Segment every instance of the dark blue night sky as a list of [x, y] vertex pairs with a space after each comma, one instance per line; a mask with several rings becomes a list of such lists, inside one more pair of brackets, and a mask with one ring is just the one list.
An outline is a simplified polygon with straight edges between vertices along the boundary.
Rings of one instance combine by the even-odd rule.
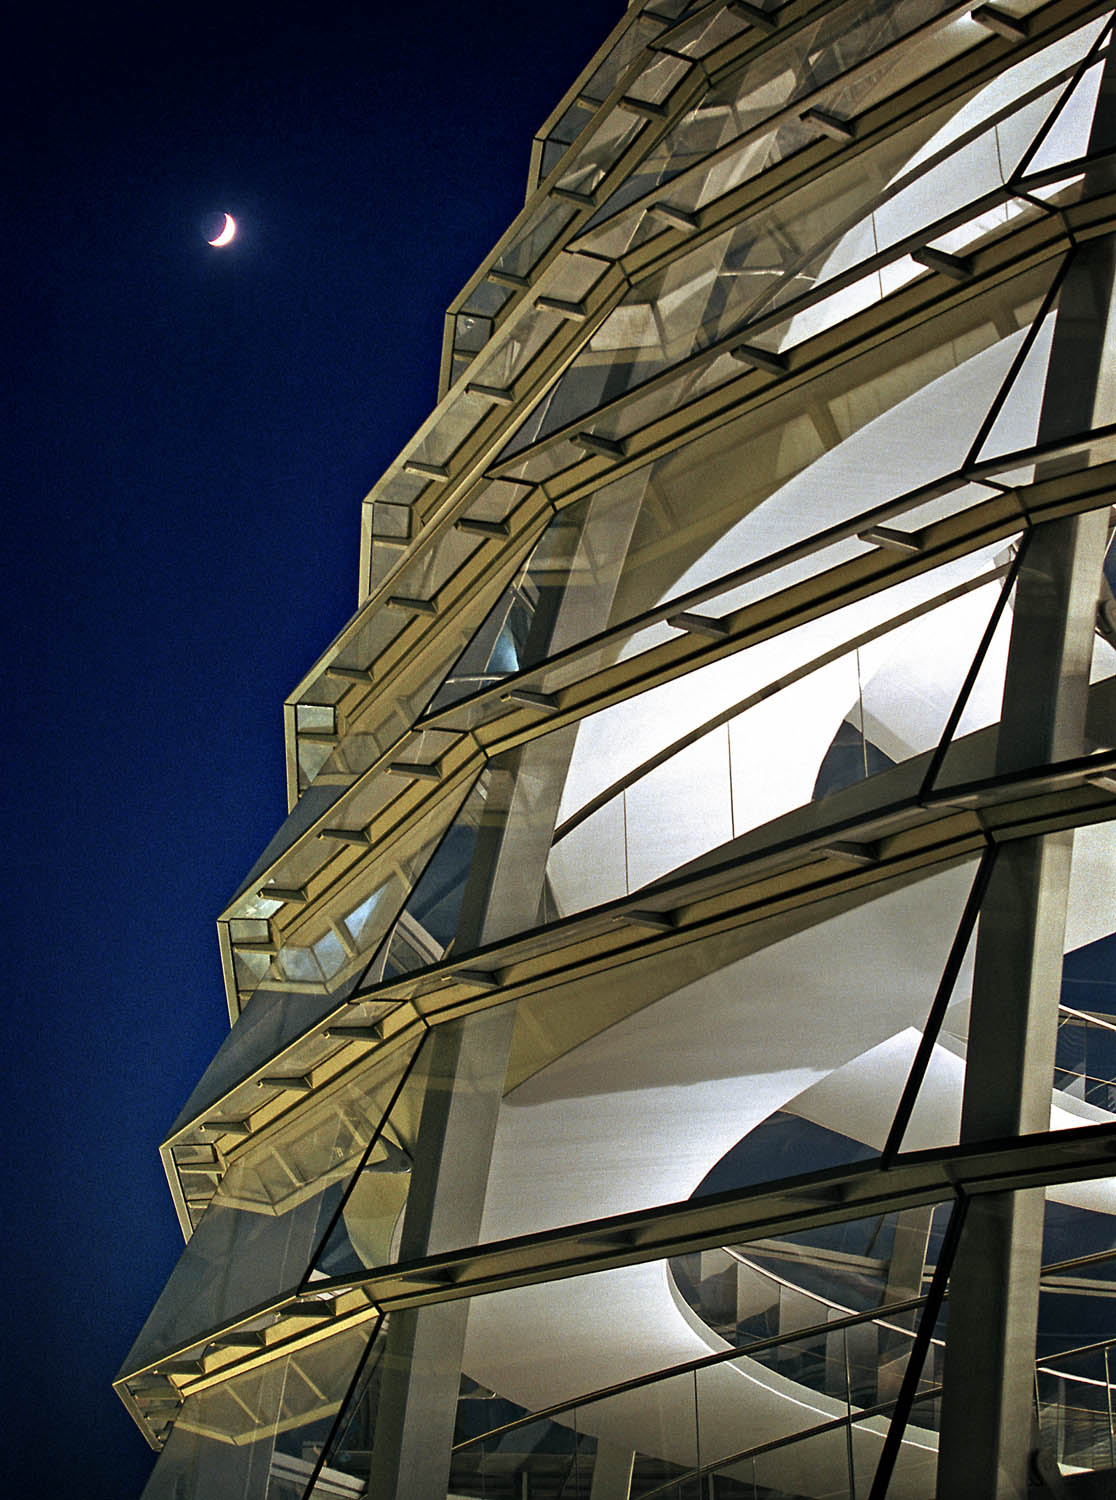
[[[227, 1026], [213, 920], [284, 814], [281, 701], [355, 607], [360, 500], [434, 403], [444, 308], [522, 203], [532, 133], [624, 10], [622, 0], [484, 5], [409, 4], [44, 7], [37, 31], [7, 36], [18, 149], [7, 229], [10, 348], [5, 367], [10, 452], [6, 464], [6, 950], [15, 957], [6, 1007], [5, 1362], [15, 1390], [4, 1407], [6, 1491], [112, 1500], [138, 1496], [152, 1459], [109, 1384], [181, 1247], [156, 1147]], [[228, 252], [210, 251], [199, 233], [203, 216], [228, 208], [242, 232]]]

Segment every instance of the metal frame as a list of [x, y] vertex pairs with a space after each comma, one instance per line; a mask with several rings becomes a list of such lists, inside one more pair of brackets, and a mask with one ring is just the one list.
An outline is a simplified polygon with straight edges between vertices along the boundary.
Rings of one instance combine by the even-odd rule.
[[[1070, 162], [1033, 172], [1031, 163], [1074, 86], [1111, 46], [1111, 26], [1054, 79], [1060, 89], [1009, 181], [886, 246], [777, 305], [768, 297], [702, 347], [665, 365], [513, 451], [515, 436], [566, 375], [598, 360], [590, 341], [615, 310], [654, 291], [657, 278], [797, 193], [804, 203], [845, 162], [872, 168], [873, 152], [895, 132], [968, 98], [1011, 65], [1112, 10], [1100, 0], [1047, 0], [1006, 21], [995, 7], [939, 68], [919, 65], [856, 112], [837, 115], [831, 94], [967, 19], [973, 7], [955, 3], [850, 57], [821, 87], [801, 78], [781, 109], [612, 214], [609, 201], [710, 91], [735, 85], [761, 59], [787, 55], [838, 7], [833, 0], [790, 0], [774, 9], [741, 5], [701, 57], [686, 55], [695, 34], [727, 9], [713, 0], [675, 22], [633, 5], [536, 136], [525, 209], [448, 309], [439, 406], [367, 497], [359, 609], [285, 705], [291, 807], [304, 791], [299, 746], [314, 746], [318, 792], [218, 923], [231, 1015], [281, 980], [239, 981], [235, 953], [272, 956], [341, 926], [350, 901], [396, 880], [375, 947], [348, 940], [342, 971], [319, 984], [323, 1013], [173, 1130], [161, 1151], [186, 1235], [209, 1202], [231, 1203], [228, 1169], [251, 1163], [310, 1109], [328, 1108], [373, 1067], [399, 1071], [391, 1102], [357, 1156], [368, 1160], [421, 1052], [451, 1049], [455, 1023], [489, 1014], [507, 1046], [518, 1000], [557, 1008], [583, 984], [701, 960], [727, 938], [743, 954], [963, 862], [976, 870], [886, 1141], [874, 1160], [505, 1239], [416, 1255], [413, 1233], [405, 1259], [342, 1277], [311, 1272], [357, 1181], [353, 1171], [299, 1282], [121, 1373], [116, 1387], [155, 1447], [163, 1442], [181, 1403], [219, 1391], [353, 1328], [369, 1328], [367, 1349], [327, 1407], [334, 1419], [304, 1488], [311, 1497], [360, 1389], [367, 1360], [434, 1329], [437, 1309], [459, 1306], [447, 1348], [461, 1345], [465, 1299], [906, 1208], [953, 1202], [949, 1232], [928, 1293], [824, 1324], [827, 1333], [922, 1309], [896, 1400], [853, 1410], [810, 1431], [845, 1431], [876, 1415], [890, 1420], [869, 1500], [885, 1500], [934, 1329], [967, 1213], [1028, 1189], [1116, 1176], [1116, 1123], [903, 1152], [903, 1140], [996, 870], [1051, 834], [1116, 818], [1116, 678], [1089, 689], [1083, 751], [995, 764], [996, 726], [958, 738], [963, 713], [1038, 532], [1111, 509], [1116, 491], [1116, 423], [1048, 436], [1012, 453], [981, 454], [1045, 323], [1095, 244], [1116, 230], [1116, 153], [1103, 142]], [[409, 890], [447, 838], [477, 782], [515, 787], [516, 757], [568, 757], [577, 729], [593, 716], [1001, 542], [1014, 550], [880, 624], [859, 631], [671, 736], [558, 823], [533, 837], [551, 845], [709, 733], [830, 663], [996, 577], [1003, 586], [937, 746], [706, 852], [635, 893], [548, 921], [529, 904], [493, 938], [479, 916], [463, 940], [428, 947], [422, 967], [385, 981], [380, 958], [406, 914]], [[698, 587], [641, 596], [443, 708], [432, 705], [464, 646], [530, 573], [532, 549], [551, 523], [603, 487], [708, 440], [740, 445], [816, 409], [820, 452], [842, 440], [823, 402], [889, 377], [948, 348], [987, 349], [1012, 326], [1027, 330], [960, 464], [913, 488], [899, 469], [888, 497]], [[694, 210], [681, 194], [767, 132], [805, 125], [816, 133]], [[798, 342], [771, 343], [781, 325], [909, 259], [919, 268], [897, 286]], [[506, 889], [527, 844], [508, 810], [525, 786], [494, 803], [470, 893], [500, 873]], [[488, 337], [462, 368], [453, 351], [454, 322], [484, 285], [500, 287]], [[798, 1330], [588, 1392], [588, 1402], [806, 1336]], [[564, 205], [563, 224], [523, 275], [502, 269], [549, 203]], [[445, 1114], [438, 1150], [449, 1161], [492, 1130]], [[958, 255], [933, 243], [1003, 208], [1019, 210]], [[699, 1445], [692, 1479], [804, 1438], [803, 1432], [711, 1460]], [[664, 540], [685, 561], [717, 533], [700, 514]], [[806, 574], [738, 607], [721, 599], [793, 563]], [[450, 1188], [432, 1159], [417, 1195], [431, 1221]], [[841, 241], [839, 229], [786, 261], [784, 285]], [[681, 60], [661, 99], [640, 84], [656, 58]], [[902, 519], [969, 486], [963, 503], [928, 525]], [[599, 248], [619, 223], [644, 226], [616, 256]], [[553, 142], [576, 106], [586, 117], [551, 166]], [[859, 225], [891, 189], [868, 189], [848, 220]], [[510, 379], [485, 378], [519, 341], [524, 352]], [[378, 506], [390, 507], [390, 536], [377, 537]], [[322, 723], [299, 729], [304, 707], [320, 708]], [[593, 158], [602, 132], [616, 128], [612, 147]], [[632, 650], [641, 630], [672, 631]], [[735, 362], [726, 378], [708, 372], [728, 354]], [[387, 546], [372, 578], [372, 542]], [[826, 553], [859, 540], [856, 555]]]

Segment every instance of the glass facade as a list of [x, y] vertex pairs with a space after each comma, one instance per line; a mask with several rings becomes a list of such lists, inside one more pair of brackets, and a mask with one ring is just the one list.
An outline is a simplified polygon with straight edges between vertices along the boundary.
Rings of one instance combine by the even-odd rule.
[[635, 2], [539, 132], [525, 208], [449, 310], [439, 405], [365, 501], [360, 607], [286, 704], [290, 814], [218, 922], [233, 1027], [161, 1147], [186, 1246], [116, 1381], [158, 1459], [143, 1500], [929, 1500], [1111, 1495], [1116, 1476], [1116, 45], [1112, 7], [1083, 0]]

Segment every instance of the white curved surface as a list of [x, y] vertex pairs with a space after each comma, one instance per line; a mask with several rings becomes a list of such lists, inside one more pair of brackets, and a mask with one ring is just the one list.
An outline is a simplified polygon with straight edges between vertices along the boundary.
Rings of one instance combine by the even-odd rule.
[[[923, 1016], [969, 884], [969, 869], [941, 874], [774, 945], [662, 1000], [586, 1042], [513, 1091], [500, 1112], [482, 1234], [487, 1239], [685, 1198], [736, 1141], [805, 1088]], [[476, 1299], [471, 1308], [465, 1368], [472, 1377], [529, 1409], [726, 1346], [680, 1310], [661, 1262]], [[702, 1449], [705, 1461], [828, 1419], [839, 1407], [754, 1365], [746, 1373], [724, 1367], [702, 1387]], [[675, 1385], [586, 1412], [583, 1429], [687, 1465], [693, 1462], [693, 1391]], [[816, 1452], [787, 1450], [784, 1460], [802, 1488], [821, 1495], [833, 1455], [825, 1443]], [[926, 1449], [910, 1444], [894, 1494], [924, 1500]], [[856, 1436], [858, 1463], [878, 1454], [879, 1434], [866, 1430]]]
[[[656, 1002], [585, 1042], [512, 1091], [500, 1111], [481, 1238], [486, 1241], [686, 1198], [732, 1145], [790, 1100], [809, 1119], [881, 1146], [972, 877], [972, 864], [943, 872], [795, 935]], [[470, 1376], [528, 1409], [559, 1403], [582, 1392], [728, 1347], [678, 1302], [663, 1262], [478, 1297], [471, 1308], [465, 1367]], [[742, 1368], [725, 1365], [702, 1377], [701, 1435], [703, 1462], [839, 1416], [841, 1406], [749, 1362]], [[578, 1417], [579, 1429], [686, 1466], [695, 1463], [692, 1383], [672, 1382], [594, 1407]], [[1110, 824], [1079, 830], [1080, 852], [1071, 886], [1069, 930], [1078, 942], [1091, 941], [1116, 927], [1109, 894], [1116, 883], [1116, 844]], [[905, 1144], [912, 1149], [956, 1140], [963, 1072], [961, 1058], [939, 1046]], [[820, 1496], [844, 1465], [844, 1438], [837, 1449], [820, 1440], [766, 1459], [760, 1479]], [[933, 1436], [912, 1430], [891, 1493], [907, 1500], [924, 1500], [932, 1479]], [[1116, 1182], [1106, 1181], [1061, 1189], [1057, 1198], [1085, 1207], [1116, 1213]], [[880, 1447], [882, 1425], [867, 1423], [854, 1436], [858, 1471], [868, 1475]], [[1106, 1118], [1100, 1111], [1064, 1096], [1051, 1113], [1054, 1128]], [[957, 991], [966, 996], [972, 976], [964, 970]], [[955, 1006], [950, 1020], [963, 1026], [963, 1006]]]

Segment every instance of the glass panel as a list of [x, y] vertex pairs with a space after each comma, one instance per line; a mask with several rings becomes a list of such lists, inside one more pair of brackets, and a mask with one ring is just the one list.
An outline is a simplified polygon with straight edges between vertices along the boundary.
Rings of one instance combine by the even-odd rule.
[[[513, 1236], [746, 1185], [791, 1170], [805, 1170], [863, 1159], [881, 1144], [972, 881], [968, 864], [911, 883], [837, 913], [826, 907], [640, 958], [637, 934], [625, 967], [589, 974], [434, 1030], [447, 1052], [422, 1063], [401, 1097], [400, 1109], [412, 1118], [415, 1095], [444, 1100], [446, 1084], [432, 1093], [421, 1080], [432, 1075], [451, 1077], [460, 1120], [442, 1124], [431, 1154], [411, 1153], [429, 1171], [441, 1150], [461, 1186], [451, 1210], [480, 1216], [469, 1231], [438, 1220], [440, 1247]], [[526, 907], [538, 900], [528, 867], [511, 870]], [[360, 1248], [350, 1234], [344, 1254], [358, 1253]]]
[[1043, 1265], [1058, 1267], [1044, 1274], [1039, 1304], [1036, 1370], [1037, 1417], [1042, 1443], [1067, 1472], [1116, 1468], [1116, 1421], [1113, 1417], [1116, 1385], [1116, 1237], [1113, 1214], [1115, 1185], [1111, 1179], [1060, 1193], [1058, 1202], [1048, 1195], [1043, 1245]]
[[[742, 955], [702, 978], [674, 950], [606, 979], [586, 979], [581, 990], [520, 1001], [485, 1213], [485, 1237], [496, 1238], [746, 1185], [792, 1171], [806, 1171], [862, 1159], [882, 1144], [910, 1057], [909, 1033], [921, 1031], [972, 875], [963, 867], [816, 925], [750, 955], [743, 934], [731, 945]], [[916, 911], [930, 914], [925, 947], [912, 943]], [[816, 1027], [816, 1045], [803, 1053], [800, 1037]], [[747, 996], [745, 1009], [729, 1002], [729, 996]]]
[[751, 28], [743, 15], [731, 8], [704, 7], [693, 20], [672, 33], [671, 46], [680, 53], [693, 58], [703, 58], [716, 49]]
[[[550, 755], [563, 788], [548, 867], [547, 919], [617, 898], [737, 835], [936, 747], [998, 595], [1012, 548], [997, 546], [871, 597], [591, 716], [556, 736], [551, 751], [539, 740], [523, 757]], [[935, 785], [991, 774], [1010, 626], [1010, 607], [1002, 616]]]
[[[788, 438], [773, 453], [785, 479], [791, 462], [796, 470], [806, 469], [822, 450], [833, 448], [919, 391], [929, 390], [948, 403], [967, 382], [992, 385], [986, 397], [959, 414], [957, 464], [962, 460], [961, 432], [972, 438], [1022, 334], [1005, 335], [977, 313], [978, 298], [923, 329], [908, 331], [899, 349], [887, 344], [842, 366], [842, 394], [830, 396], [828, 375], [810, 382], [806, 417], [800, 395], [791, 411], [782, 412], [776, 387], [754, 412], [745, 412], [717, 432], [679, 450], [655, 466], [694, 464], [714, 446], [724, 449], [747, 427], [753, 442], [761, 444], [755, 479], [768, 478], [768, 449], [789, 422], [796, 420], [804, 438], [794, 445]], [[690, 366], [640, 393], [634, 402], [619, 404], [592, 424], [596, 434], [620, 438], [645, 422], [694, 399], [695, 368]], [[586, 460], [586, 451], [573, 440], [575, 435], [558, 436], [502, 466], [509, 476], [541, 479]], [[985, 311], [1004, 329], [1000, 311], [992, 311], [999, 302], [1020, 328], [1030, 321], [1054, 268], [1050, 266], [1033, 279], [1028, 277], [997, 287]], [[900, 445], [892, 456], [890, 482], [894, 493], [896, 476], [914, 464], [925, 471], [934, 459], [918, 451], [894, 425], [883, 424], [876, 435], [890, 432]], [[944, 456], [933, 470], [940, 475], [955, 467]], [[737, 367], [731, 379], [740, 380], [740, 367], [724, 353], [717, 357]], [[754, 483], [749, 467], [735, 479]], [[952, 337], [946, 339], [946, 322], [953, 322]], [[953, 429], [942, 427], [942, 436], [953, 438]], [[768, 427], [780, 412], [779, 427]]]
[[[588, 823], [590, 813], [623, 796], [624, 865], [628, 892], [642, 887], [727, 841], [810, 802], [936, 747], [999, 591], [995, 556], [985, 552], [897, 587], [656, 688], [581, 722], [569, 760], [547, 872], [557, 912], [574, 910], [564, 879], [571, 866], [582, 888], [586, 869], [605, 872], [616, 865], [600, 843], [605, 827]], [[973, 695], [963, 733], [975, 734], [998, 719], [998, 683], [991, 671], [981, 692]], [[967, 584], [976, 585], [889, 630], [888, 621]]]
[[656, 187], [669, 189], [665, 195], [677, 207], [692, 210], [750, 179], [818, 139], [818, 126], [801, 120], [794, 104], [804, 99], [841, 119], [857, 115], [918, 79], [946, 66], [951, 59], [983, 39], [982, 30], [956, 19], [930, 29], [873, 68], [851, 71], [948, 8], [942, 5], [912, 0], [907, 4], [842, 6], [816, 25], [800, 29], [783, 45], [770, 49], [713, 89], [678, 122], [643, 164], [606, 203], [580, 243], [597, 253], [618, 256], [662, 229], [662, 222], [635, 209], [625, 216], [622, 211], [637, 200], [649, 201]]
[[511, 288], [486, 280], [479, 283], [469, 295], [462, 306], [462, 312], [474, 316], [494, 318], [502, 309], [514, 293]]
[[[456, 1403], [456, 1427], [444, 1485], [455, 1497], [628, 1495], [699, 1496], [698, 1477], [718, 1476], [700, 1487], [700, 1496], [750, 1497], [751, 1462], [766, 1454], [767, 1488], [757, 1494], [835, 1495], [851, 1455], [858, 1479], [869, 1482], [887, 1419], [870, 1412], [893, 1401], [906, 1359], [917, 1311], [826, 1328], [846, 1316], [834, 1299], [811, 1290], [809, 1284], [832, 1273], [843, 1287], [859, 1273], [864, 1284], [852, 1300], [868, 1312], [921, 1296], [934, 1263], [946, 1214], [928, 1207], [786, 1239], [780, 1274], [763, 1272], [724, 1250], [650, 1263], [471, 1299], [459, 1312], [456, 1346], [442, 1345], [423, 1373], [425, 1394], [437, 1387], [439, 1403]], [[379, 1446], [392, 1441], [377, 1425], [383, 1391], [392, 1378], [390, 1361], [371, 1372], [327, 1462], [367, 1481]], [[933, 1471], [934, 1415], [924, 1402], [917, 1410], [897, 1471], [904, 1485]], [[734, 1308], [729, 1324], [707, 1305], [689, 1306], [691, 1263], [708, 1260], [703, 1293], [721, 1309]], [[427, 1318], [445, 1318], [445, 1308], [394, 1315], [414, 1330]], [[922, 1374], [921, 1389], [930, 1390], [938, 1374], [940, 1338]], [[754, 1355], [732, 1352], [758, 1343]]]
[[1050, 127], [1038, 148], [1025, 162], [1026, 170], [1029, 174], [1038, 173], [1085, 154], [1094, 117], [1104, 65], [1099, 62], [1084, 71], [1072, 90], [1067, 92]]
[[[343, 1000], [353, 981], [340, 992], [309, 994], [296, 991], [262, 991], [252, 996], [167, 1134], [172, 1136], [200, 1117], [234, 1089], [239, 1083], [281, 1052], [294, 1039], [302, 1036]], [[298, 1068], [304, 1072], [337, 1047], [322, 1036], [313, 1052], [305, 1047], [300, 1050]]]
[[[407, 1439], [382, 1399], [389, 1389], [396, 1410], [408, 1370], [391, 1355], [436, 1325], [453, 1330], [416, 1372], [424, 1393], [424, 1431], [445, 1431], [447, 1448], [431, 1458], [453, 1496], [581, 1496], [604, 1493], [730, 1500], [770, 1497], [862, 1494], [871, 1482], [947, 1223], [948, 1205], [926, 1205], [728, 1247], [392, 1314], [386, 1339], [367, 1358], [322, 1458], [321, 1486], [310, 1495], [356, 1494]], [[1041, 1435], [1063, 1466], [1110, 1467], [1113, 1441], [1111, 1287], [1116, 1258], [1110, 1181], [1056, 1189], [1047, 1202], [1036, 1378]], [[948, 1301], [933, 1332], [892, 1481], [901, 1493], [928, 1493], [934, 1478]]]
[[358, 1497], [367, 1493], [364, 1482], [369, 1476], [384, 1365], [385, 1334], [389, 1319], [370, 1345], [344, 1407], [339, 1414], [328, 1444], [321, 1450], [318, 1469], [312, 1485], [305, 1490], [301, 1500], [333, 1500], [342, 1496]]
[[[1072, 83], [1074, 69], [1105, 25], [1098, 21], [999, 75], [958, 109], [934, 117], [938, 127], [884, 188], [868, 218], [844, 227], [799, 262], [798, 274], [813, 287], [848, 273], [853, 266], [949, 218], [983, 196], [993, 194], [1007, 182], [1024, 151]], [[986, 234], [1006, 226], [1028, 211], [1023, 203], [1005, 203], [989, 209], [980, 224]], [[777, 287], [770, 305], [777, 306], [802, 292], [803, 286], [790, 283]], [[816, 314], [807, 321], [812, 331], [833, 322], [833, 316]], [[963, 230], [963, 242], [971, 248], [976, 225], [971, 220]], [[945, 250], [960, 250], [962, 242], [932, 237]], [[908, 261], [902, 279], [921, 273], [921, 267]], [[798, 331], [782, 347], [805, 336]], [[1088, 142], [1088, 121], [1081, 147]], [[884, 293], [881, 285], [871, 300]], [[889, 290], [900, 283], [893, 278]]]
[[374, 1324], [363, 1324], [188, 1397], [141, 1500], [215, 1500], [219, 1497], [250, 1496], [252, 1500], [300, 1500], [358, 1364], [370, 1341]]
[[582, 145], [573, 162], [559, 175], [558, 182], [564, 189], [584, 192], [592, 192], [616, 158], [633, 140], [646, 123], [642, 116], [618, 106], [611, 109], [593, 133]]
[[469, 912], [463, 913], [467, 883], [477, 855], [477, 844], [483, 828], [492, 775], [484, 771], [458, 816], [444, 836], [367, 973], [366, 983], [376, 983], [438, 962], [451, 952], [463, 923], [471, 920]]
[[[925, 269], [905, 256], [899, 267], [887, 263], [887, 245], [946, 218], [950, 208], [936, 182], [937, 168], [925, 167], [916, 184], [921, 194], [916, 223], [910, 219], [903, 192], [865, 218], [865, 211], [880, 198], [880, 190], [856, 162], [835, 165], [823, 182], [781, 199], [778, 208], [756, 215], [637, 286], [592, 336], [590, 343], [505, 450], [505, 458], [649, 380], [663, 370], [732, 335], [773, 351], [791, 348], [873, 304]], [[927, 121], [891, 137], [877, 165], [881, 173], [897, 172], [929, 130]], [[984, 223], [967, 225], [961, 238], [970, 250], [975, 234], [997, 232], [1039, 212], [1033, 205], [1014, 203]], [[641, 421], [625, 415], [615, 432], [631, 432], [673, 403], [660, 397], [640, 406]], [[715, 375], [711, 369], [689, 374], [697, 389], [708, 390], [740, 373], [731, 360]], [[807, 295], [812, 305], [772, 330], [767, 328], [775, 310]], [[952, 156], [940, 164], [954, 186], [964, 184], [964, 203], [978, 196], [970, 173], [955, 174]], [[854, 267], [876, 257], [883, 268], [857, 278]], [[985, 138], [997, 169], [994, 186], [999, 186], [999, 158], [991, 132]], [[948, 251], [962, 245], [936, 237], [928, 229], [928, 237]], [[830, 281], [837, 289], [822, 301], [819, 296]]]
[[377, 1129], [358, 1171], [351, 1177], [322, 1232], [304, 1283], [309, 1289], [324, 1278], [380, 1266], [398, 1258], [405, 1211], [419, 1154], [419, 1130], [433, 1081], [440, 1081], [433, 1044], [428, 1043], [399, 1087]]
[[[959, 207], [1001, 186], [1027, 143], [1052, 110], [1069, 70], [1085, 53], [1104, 23], [1098, 22], [1008, 72], [976, 94], [959, 112], [955, 104], [890, 137], [873, 155], [877, 175], [866, 175], [859, 160], [833, 166], [824, 181], [782, 198], [778, 206], [677, 261], [657, 277], [641, 282], [595, 333], [588, 348], [558, 385], [547, 406], [544, 435], [722, 337], [755, 321], [756, 316], [850, 271], [851, 267], [946, 217]], [[906, 257], [900, 266], [861, 279], [794, 319], [775, 339], [760, 338], [762, 346], [784, 350], [868, 306], [923, 270]], [[1038, 210], [1015, 201], [965, 229], [957, 245], [941, 240], [942, 249], [971, 248], [975, 233], [997, 232]], [[527, 423], [506, 451], [514, 453], [536, 437], [535, 424]], [[1053, 74], [1064, 81], [1051, 88], [1041, 82]], [[892, 179], [881, 193], [880, 176]]]
[[1096, 636], [1090, 682], [1097, 682], [1116, 675], [1116, 594], [1113, 589], [1116, 584], [1116, 536], [1110, 539], [1103, 568], [1103, 572], [1099, 591]]
[[1076, 1108], [1069, 1100], [1081, 1101], [1088, 1107], [1087, 1120], [1116, 1116], [1116, 905], [1111, 896], [1116, 887], [1116, 824], [1106, 822], [1079, 827], [1074, 831], [1061, 988], [1061, 997], [1054, 1086], [1067, 1099], [1058, 1101], [1066, 1110]]
[[405, 1262], [483, 1239], [481, 1216], [492, 1145], [516, 1015], [515, 1005], [504, 1005], [436, 1026], [390, 1107], [364, 1167], [339, 1204], [335, 1219], [316, 1256], [306, 1284], [312, 1285], [326, 1276], [350, 1275], [396, 1259]]
[[[1057, 309], [1052, 309], [1043, 320], [1026, 352], [1021, 343], [1016, 353], [1023, 356], [1021, 365], [1009, 374], [999, 410], [977, 456], [979, 462], [1032, 447], [1038, 439], [1052, 345], [1057, 321]], [[1083, 411], [1079, 415], [1086, 424], [1089, 414]], [[1052, 432], [1049, 437], [1063, 436]]]
[[[468, 790], [467, 786], [435, 800], [432, 811], [419, 816], [391, 848], [372, 855], [361, 831], [370, 819], [409, 789], [407, 777], [387, 771], [359, 786], [343, 800], [316, 838], [301, 841], [274, 869], [268, 885], [286, 893], [280, 912], [261, 933], [230, 931], [236, 981], [242, 1007], [256, 990], [320, 995], [321, 1015], [348, 992], [357, 980]], [[415, 737], [406, 748], [408, 761], [435, 760], [456, 736], [430, 734]], [[327, 890], [320, 883], [328, 866], [330, 874]]]
[[[954, 343], [947, 358], [935, 354], [917, 370], [886, 383], [869, 382], [827, 405], [822, 392], [810, 415], [797, 414], [779, 422], [750, 413], [597, 492], [592, 514], [638, 505], [638, 517], [598, 552], [613, 559], [624, 549], [622, 583], [615, 585], [602, 573], [601, 586], [616, 589], [617, 602], [607, 617], [611, 627], [642, 610], [679, 598], [734, 570], [755, 567], [752, 598], [771, 590], [768, 580], [781, 553], [886, 501], [960, 466], [1024, 336], [1021, 332], [986, 344], [983, 335], [965, 350]], [[911, 443], [911, 432], [928, 424], [942, 437], [935, 445]], [[717, 612], [748, 602], [743, 594], [724, 598]], [[962, 503], [987, 498], [989, 492], [972, 489], [957, 498]], [[703, 503], [697, 514], [684, 497], [700, 491]], [[516, 653], [520, 668], [534, 665], [530, 654]], [[573, 641], [588, 637], [590, 629], [573, 627]], [[742, 467], [731, 456], [747, 451], [748, 463]], [[850, 556], [869, 550], [852, 540]], [[915, 513], [915, 520], [924, 524], [936, 515]], [[775, 587], [794, 580], [774, 576]]]
[[567, 644], [607, 624], [609, 599], [617, 584], [643, 487], [638, 481], [611, 485], [596, 496], [570, 507], [552, 521], [525, 565], [494, 607], [432, 702], [430, 712], [435, 714], [451, 703], [545, 659], [559, 642]]
[[690, 73], [692, 64], [683, 58], [664, 52], [641, 69], [640, 73], [628, 90], [628, 96], [647, 102], [663, 103], [680, 80]]
[[296, 1290], [313, 1254], [416, 1049], [412, 1041], [383, 1061], [373, 1061], [306, 1100], [291, 1115], [257, 1136], [233, 1156], [213, 1198], [124, 1364], [131, 1373], [197, 1343], [198, 1339]]
[[577, 207], [561, 200], [545, 199], [532, 208], [530, 216], [512, 244], [501, 252], [494, 264], [495, 270], [521, 277], [527, 277], [537, 262], [556, 239], [562, 234], [577, 215]]
[[[324, 756], [316, 758], [312, 774], [339, 773], [349, 782], [405, 734], [473, 630], [456, 624], [438, 631], [423, 652], [433, 676], [400, 696], [328, 677], [328, 666], [314, 685], [314, 693], [336, 697], [360, 692], [346, 715], [350, 732], [336, 749], [330, 742]], [[447, 584], [451, 585], [461, 567], [484, 542], [475, 535], [452, 528], [393, 578], [387, 598], [430, 600]], [[377, 608], [364, 610], [338, 639], [338, 652], [343, 651], [345, 660], [367, 670], [405, 631], [420, 631], [429, 623], [426, 616], [380, 600]], [[476, 519], [502, 521], [524, 495], [523, 486], [498, 481], [488, 484], [469, 511]], [[359, 732], [351, 733], [355, 720]]]
[[[521, 675], [513, 693], [503, 693], [496, 669], [501, 661], [494, 651], [487, 660], [493, 686], [477, 689], [458, 707], [444, 707], [431, 722], [466, 732], [535, 701], [545, 708], [546, 698], [621, 661], [630, 660], [678, 638], [676, 629], [666, 622], [675, 614], [690, 611], [722, 618], [726, 611], [754, 605], [783, 591], [794, 601], [793, 586], [829, 572], [833, 597], [839, 592], [843, 565], [873, 553], [876, 543], [854, 536], [826, 544], [824, 531], [817, 539], [809, 538], [722, 575], [723, 585], [702, 582], [702, 567], [684, 576], [685, 585], [695, 578], [697, 585], [648, 613], [659, 622], [626, 630], [622, 625], [598, 636], [601, 645], [572, 646], [551, 665], [529, 676]], [[888, 510], [888, 524], [897, 523], [898, 530], [929, 535], [925, 528], [1002, 493], [999, 489], [947, 481], [914, 492], [934, 497], [906, 507], [898, 498]], [[577, 584], [607, 586], [605, 567], [571, 574], [567, 588]], [[518, 580], [492, 615], [492, 633], [517, 605]], [[531, 670], [530, 653], [516, 643], [516, 660], [525, 674]], [[570, 610], [570, 623], [579, 635], [587, 622], [585, 610], [579, 615]], [[633, 587], [641, 585], [632, 549], [627, 560]], [[620, 495], [612, 485], [595, 496], [594, 505]], [[802, 505], [790, 508], [790, 525], [802, 519]], [[529, 565], [521, 577], [527, 591], [533, 582]], [[628, 494], [638, 496], [633, 476], [628, 476]], [[649, 560], [655, 560], [648, 533]]]

